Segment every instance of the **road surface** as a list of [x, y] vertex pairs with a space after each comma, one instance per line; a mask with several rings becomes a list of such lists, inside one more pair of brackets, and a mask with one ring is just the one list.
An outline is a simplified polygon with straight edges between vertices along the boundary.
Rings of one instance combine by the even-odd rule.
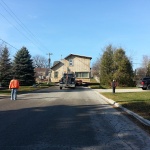
[[0, 97], [0, 150], [109, 150], [150, 150], [150, 136], [133, 122], [123, 115], [102, 99], [100, 97], [98, 93], [93, 90], [89, 88], [83, 87], [78, 87], [75, 89], [65, 89], [59, 90], [59, 87], [56, 86], [29, 94], [18, 95], [18, 100], [12, 102], [9, 97], [5, 98]]

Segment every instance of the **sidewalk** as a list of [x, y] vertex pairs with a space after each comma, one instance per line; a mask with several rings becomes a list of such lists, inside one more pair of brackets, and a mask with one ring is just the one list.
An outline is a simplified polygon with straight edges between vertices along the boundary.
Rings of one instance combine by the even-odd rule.
[[[112, 89], [93, 89], [96, 93], [100, 95], [100, 97], [106, 101], [110, 104], [116, 107], [120, 108], [127, 113], [131, 115], [135, 118], [137, 119], [143, 124], [149, 127], [150, 127], [150, 121], [146, 119], [145, 119], [132, 111], [129, 110], [123, 107], [118, 103], [117, 104], [114, 100], [106, 98], [106, 97], [99, 93], [104, 92], [112, 92]], [[116, 89], [116, 93], [123, 92], [143, 92], [146, 90], [143, 90], [139, 88], [140, 89]]]
[[[145, 90], [140, 89], [142, 88], [130, 89], [117, 89], [117, 87], [115, 91], [116, 93], [123, 92], [144, 92]], [[112, 92], [112, 89], [94, 89], [95, 91], [100, 92]]]

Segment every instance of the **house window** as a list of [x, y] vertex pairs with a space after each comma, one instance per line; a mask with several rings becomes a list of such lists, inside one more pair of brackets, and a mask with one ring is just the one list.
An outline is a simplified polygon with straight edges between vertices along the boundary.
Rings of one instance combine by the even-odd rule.
[[55, 71], [54, 74], [54, 78], [58, 78], [58, 71]]
[[69, 66], [73, 66], [73, 59], [69, 59]]
[[75, 73], [77, 78], [89, 78], [89, 72], [77, 72]]

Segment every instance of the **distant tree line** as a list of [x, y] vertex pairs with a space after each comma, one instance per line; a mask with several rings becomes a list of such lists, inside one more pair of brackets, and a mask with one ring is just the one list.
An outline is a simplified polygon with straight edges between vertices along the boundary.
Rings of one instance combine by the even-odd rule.
[[[133, 72], [132, 62], [128, 56], [127, 58], [127, 56], [124, 49], [122, 48], [116, 48], [111, 45], [108, 45], [105, 49], [104, 47], [103, 53], [93, 64], [92, 69], [93, 75], [99, 78], [101, 84], [106, 85], [110, 85], [111, 81], [114, 79], [118, 82], [119, 86], [133, 86], [135, 82], [135, 80], [137, 80], [145, 76], [150, 76], [150, 57], [146, 56], [143, 56], [143, 61], [141, 62], [142, 66], [134, 71]], [[9, 49], [5, 46], [0, 46], [0, 82], [1, 86], [5, 86], [6, 87], [8, 86], [11, 79], [15, 76], [19, 79], [20, 83], [23, 87], [25, 85], [29, 86], [35, 84], [35, 74], [34, 69], [37, 68], [48, 68], [49, 64], [48, 63], [48, 59], [42, 56], [38, 55], [35, 56], [31, 58], [31, 56], [27, 48], [23, 46], [20, 50], [19, 49], [12, 60], [10, 57]]]

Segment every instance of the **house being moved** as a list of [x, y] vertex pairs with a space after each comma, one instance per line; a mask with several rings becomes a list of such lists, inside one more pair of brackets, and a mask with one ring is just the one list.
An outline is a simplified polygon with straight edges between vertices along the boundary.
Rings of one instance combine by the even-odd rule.
[[82, 80], [82, 82], [88, 83], [90, 82], [91, 72], [90, 66], [90, 62], [92, 58], [92, 57], [83, 56], [79, 55], [71, 54], [69, 55], [63, 59], [59, 61], [54, 62], [54, 64], [51, 68], [51, 82], [59, 82], [59, 81], [64, 73], [68, 73], [72, 72], [75, 73], [77, 81], [78, 80]]

